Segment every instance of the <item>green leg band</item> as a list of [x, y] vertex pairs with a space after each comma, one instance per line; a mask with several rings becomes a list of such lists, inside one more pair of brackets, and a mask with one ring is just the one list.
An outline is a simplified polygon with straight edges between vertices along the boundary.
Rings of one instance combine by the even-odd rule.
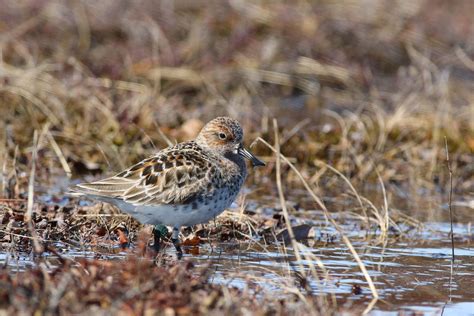
[[160, 237], [164, 237], [168, 234], [168, 230], [166, 226], [161, 224], [157, 224], [159, 225], [155, 225], [154, 230], [154, 232], [155, 236]]

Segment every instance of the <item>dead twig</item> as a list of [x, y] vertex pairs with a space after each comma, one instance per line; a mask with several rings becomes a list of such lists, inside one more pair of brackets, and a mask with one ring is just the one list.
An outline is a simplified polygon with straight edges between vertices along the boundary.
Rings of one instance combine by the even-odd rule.
[[36, 168], [37, 151], [38, 141], [38, 134], [35, 129], [33, 139], [33, 146], [30, 175], [28, 187], [28, 192], [27, 211], [25, 215], [25, 221], [28, 225], [29, 232], [33, 239], [33, 248], [35, 253], [39, 254], [43, 252], [43, 248], [39, 242], [38, 237], [35, 230], [33, 221], [32, 217], [33, 213], [34, 195], [34, 184]]
[[445, 138], [446, 161], [449, 174], [450, 191], [449, 192], [449, 199], [448, 203], [450, 219], [450, 227], [451, 245], [452, 251], [451, 270], [453, 266], [455, 261], [455, 254], [454, 249], [455, 247], [454, 242], [453, 221], [452, 201], [453, 189], [453, 174], [450, 161], [449, 154], [448, 145], [446, 135]]

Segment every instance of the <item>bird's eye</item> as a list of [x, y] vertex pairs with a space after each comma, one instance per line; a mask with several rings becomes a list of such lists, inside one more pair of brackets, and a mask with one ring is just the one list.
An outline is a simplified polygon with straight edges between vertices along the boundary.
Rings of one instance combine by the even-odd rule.
[[223, 140], [226, 139], [227, 135], [226, 137], [226, 134], [221, 132], [221, 133], [218, 134], [218, 137]]

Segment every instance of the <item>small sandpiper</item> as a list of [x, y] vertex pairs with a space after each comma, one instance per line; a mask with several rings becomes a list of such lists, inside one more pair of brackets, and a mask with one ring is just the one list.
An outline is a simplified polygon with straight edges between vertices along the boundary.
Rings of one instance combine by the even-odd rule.
[[228, 117], [218, 117], [207, 123], [202, 129], [196, 139], [178, 144], [162, 150], [112, 177], [94, 182], [79, 184], [71, 188], [73, 194], [90, 198], [113, 204], [142, 223], [154, 225], [154, 249], [159, 251], [161, 238], [167, 231], [166, 226], [173, 226], [172, 241], [176, 248], [178, 257], [183, 256], [179, 241], [180, 226], [190, 226], [207, 222], [221, 213], [232, 204], [241, 189], [247, 174], [245, 159], [249, 159], [253, 166], [265, 166], [263, 162], [243, 147], [243, 129], [238, 121]]

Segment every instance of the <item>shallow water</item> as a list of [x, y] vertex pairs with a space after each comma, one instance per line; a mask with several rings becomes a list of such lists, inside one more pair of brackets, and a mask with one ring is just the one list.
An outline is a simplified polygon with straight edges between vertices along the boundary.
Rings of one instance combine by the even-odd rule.
[[[354, 242], [353, 244], [373, 280], [380, 297], [371, 313], [378, 315], [384, 315], [403, 310], [439, 314], [444, 306], [444, 315], [452, 313], [457, 315], [474, 314], [474, 250], [471, 246], [472, 242], [467, 236], [462, 240], [457, 240], [455, 249], [456, 259], [453, 276], [451, 278], [451, 243], [447, 240], [414, 240], [408, 243], [390, 243], [386, 245], [371, 245], [365, 242]], [[216, 268], [215, 278], [217, 282], [243, 287], [247, 286], [245, 280], [255, 279], [256, 284], [269, 290], [285, 292], [281, 280], [287, 280], [291, 271], [300, 271], [299, 263], [289, 248], [286, 255], [279, 249], [268, 248], [265, 252], [251, 247], [246, 243], [234, 248], [223, 246], [211, 252], [204, 250], [195, 260], [204, 263], [211, 261]], [[366, 306], [373, 298], [366, 281], [357, 264], [344, 243], [336, 242], [321, 248], [308, 248], [308, 252], [317, 257], [328, 271], [328, 277], [321, 276], [323, 280], [319, 285], [314, 279], [309, 281], [314, 294], [335, 295], [341, 305]], [[305, 270], [316, 263], [310, 260], [302, 260], [301, 262]], [[353, 293], [358, 286], [362, 287], [360, 293]], [[452, 302], [445, 306], [448, 301]]]
[[[374, 311], [388, 311], [413, 310], [437, 312], [450, 298], [454, 305], [450, 304], [448, 308], [465, 308], [464, 314], [474, 313], [474, 250], [469, 248], [469, 242], [458, 243], [455, 253], [457, 257], [452, 280], [450, 278], [450, 261], [451, 249], [448, 243], [439, 242], [429, 243], [419, 241], [409, 244], [397, 244], [384, 246], [369, 246], [364, 243], [353, 243], [374, 282], [381, 299], [375, 306]], [[277, 290], [284, 291], [281, 280], [288, 277], [290, 271], [300, 271], [298, 263], [290, 248], [287, 255], [276, 250], [265, 252], [247, 249], [247, 245], [240, 245], [239, 249], [231, 251], [218, 249], [211, 253], [203, 253], [196, 259], [205, 263], [211, 260], [216, 268], [216, 282], [246, 287], [246, 280], [255, 278], [258, 285], [273, 291]], [[367, 305], [371, 301], [372, 296], [362, 273], [345, 245], [337, 243], [323, 248], [310, 250], [325, 266], [329, 275], [320, 285], [314, 280], [309, 281], [314, 294], [334, 295], [341, 304]], [[315, 263], [308, 260], [302, 260], [303, 268], [308, 271], [310, 265]], [[362, 289], [360, 294], [353, 294], [358, 284]]]
[[[415, 229], [407, 229], [400, 238], [397, 234], [391, 235], [384, 243], [376, 232], [360, 231], [360, 222], [345, 215], [334, 214], [335, 218], [350, 239], [373, 281], [380, 298], [375, 302], [366, 280], [354, 258], [333, 227], [328, 225], [322, 213], [317, 211], [307, 211], [292, 219], [292, 225], [307, 224], [314, 227], [309, 239], [304, 242], [306, 250], [301, 253], [303, 259], [298, 262], [292, 248], [281, 245], [264, 246], [264, 241], [257, 239], [252, 242], [244, 242], [203, 244], [196, 248], [185, 248], [184, 260], [191, 260], [199, 266], [210, 266], [215, 271], [211, 277], [212, 282], [240, 288], [283, 298], [292, 297], [291, 289], [302, 288], [296, 282], [302, 270], [308, 277], [309, 291], [314, 295], [325, 296], [331, 303], [335, 299], [341, 310], [363, 311], [371, 304], [370, 315], [397, 315], [405, 313], [417, 312], [429, 315], [474, 315], [474, 257], [471, 210], [467, 208], [458, 208], [456, 222], [454, 226], [456, 261], [451, 275], [451, 242], [449, 237], [450, 225], [446, 220], [447, 211], [442, 208], [438, 211], [439, 216], [426, 220], [423, 215], [423, 225]], [[102, 258], [106, 260], [119, 260], [127, 257], [127, 252], [105, 247], [99, 250], [74, 250], [58, 243], [56, 249], [63, 250], [62, 255], [71, 258]], [[258, 201], [247, 200], [246, 209], [270, 217], [279, 207], [273, 196]], [[7, 264], [15, 270], [23, 270], [35, 264], [28, 256], [11, 257], [0, 251], [0, 265]], [[45, 192], [38, 198], [44, 203], [67, 204], [69, 199], [51, 198], [55, 196], [65, 196], [56, 192]], [[304, 195], [296, 192], [290, 196], [300, 203], [305, 204]], [[310, 273], [311, 267], [316, 267], [319, 277], [319, 282]], [[175, 257], [174, 250], [169, 246], [166, 253]], [[53, 267], [57, 262], [51, 254], [50, 262]]]
[[[352, 239], [353, 246], [360, 256], [381, 298], [372, 306], [371, 315], [396, 315], [400, 312], [421, 312], [427, 315], [438, 315], [443, 311], [443, 315], [474, 315], [474, 251], [468, 225], [456, 225], [457, 236], [456, 240], [454, 273], [451, 277], [451, 244], [443, 230], [449, 230], [446, 223], [438, 223], [433, 226], [439, 229], [437, 234], [430, 234], [430, 238], [421, 238], [424, 234], [419, 234], [408, 242], [389, 242], [385, 245]], [[311, 266], [317, 266], [317, 259], [323, 264], [328, 274], [317, 268], [321, 281], [308, 277], [309, 289], [314, 295], [324, 295], [329, 299], [336, 298], [339, 306], [344, 309], [350, 308], [362, 312], [373, 299], [363, 274], [344, 243], [338, 240], [322, 246], [314, 244], [309, 240], [307, 249], [302, 254], [303, 260], [297, 261], [292, 248], [272, 245], [264, 248], [260, 242], [225, 243], [200, 245], [198, 249], [190, 247], [185, 248], [184, 260], [194, 261], [198, 266], [209, 266], [215, 270], [211, 278], [212, 282], [267, 294], [271, 291], [272, 295], [283, 298], [291, 296], [288, 289], [295, 288], [295, 272], [308, 272]], [[5, 253], [0, 253], [0, 264], [6, 264], [19, 270], [25, 269], [34, 264], [28, 257], [8, 258]], [[62, 254], [70, 258], [97, 258], [97, 251], [70, 251]], [[114, 260], [125, 258], [127, 252], [113, 252], [102, 253], [103, 259]], [[174, 250], [167, 247], [167, 253], [174, 257]], [[50, 261], [54, 265], [54, 255]]]

